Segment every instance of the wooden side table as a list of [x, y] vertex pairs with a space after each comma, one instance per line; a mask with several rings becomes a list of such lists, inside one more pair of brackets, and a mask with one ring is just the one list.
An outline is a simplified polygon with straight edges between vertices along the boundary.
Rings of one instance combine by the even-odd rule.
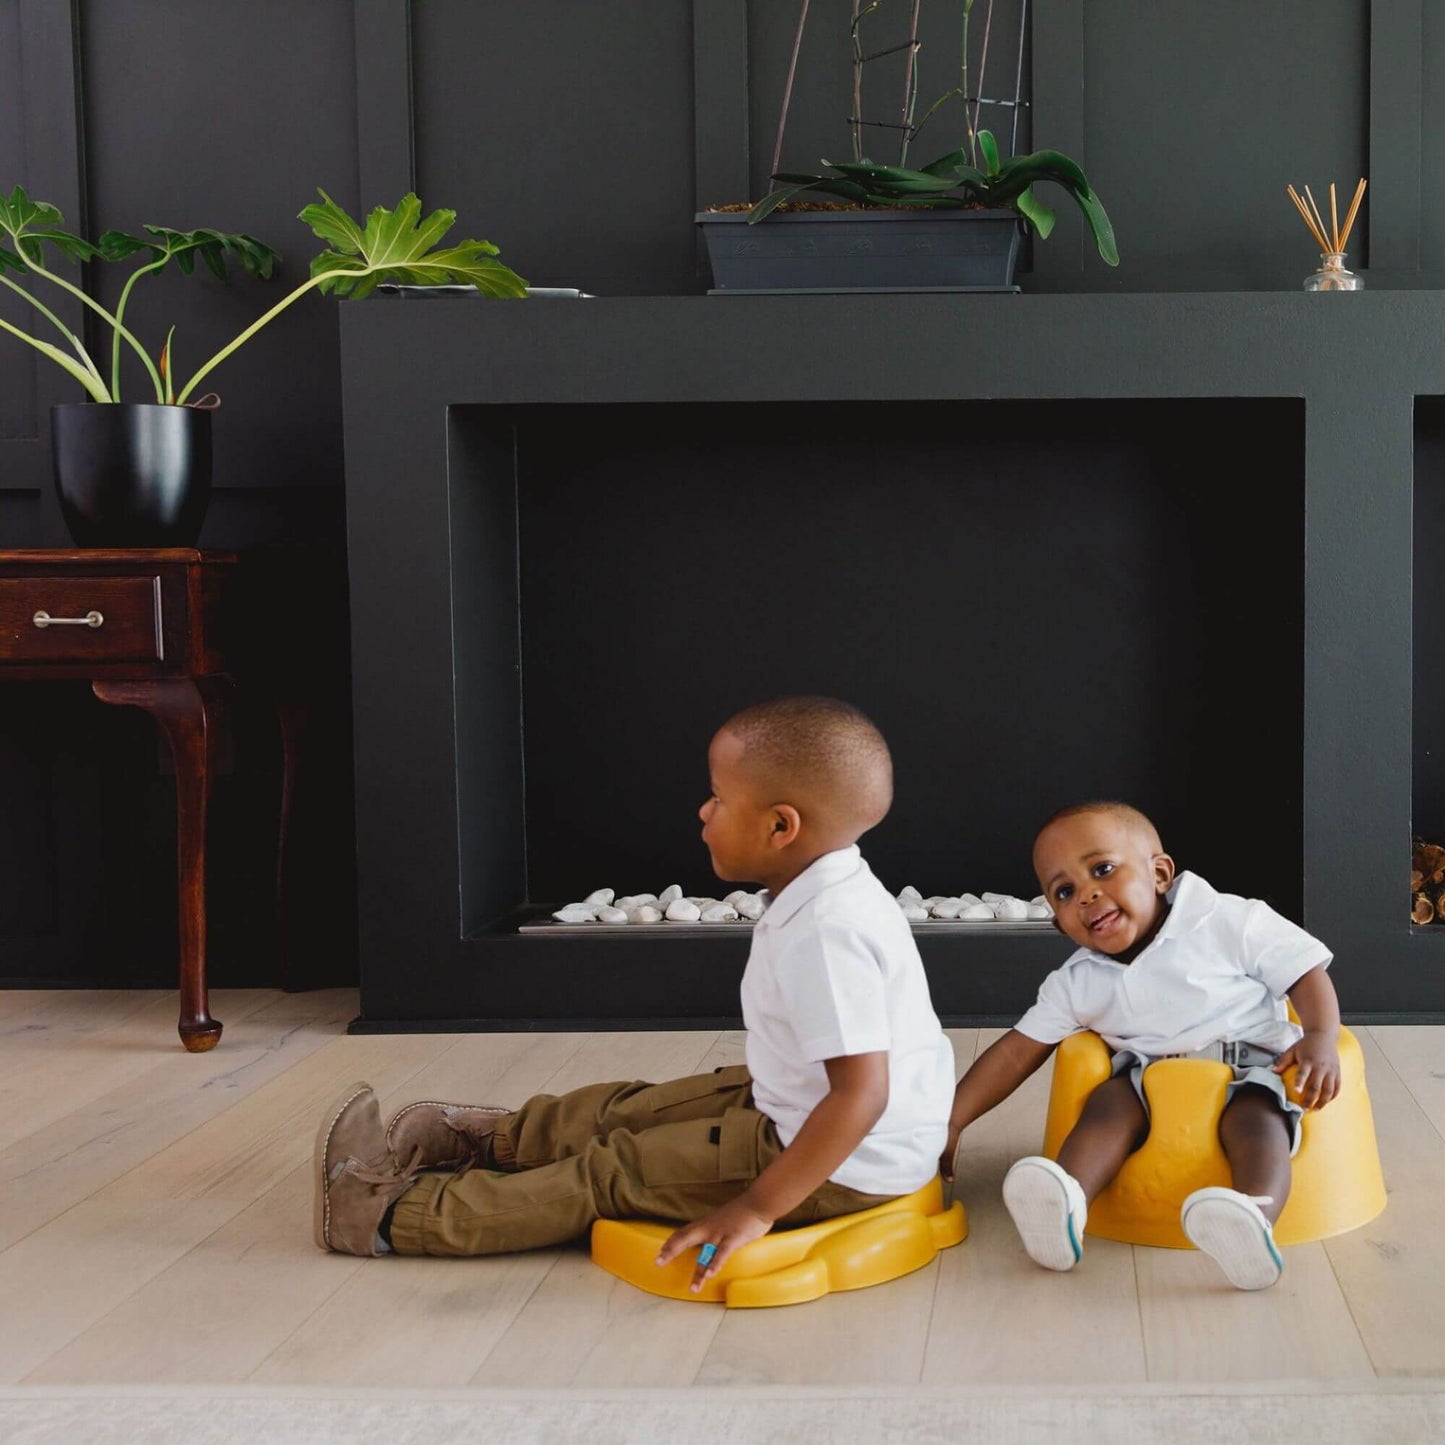
[[[232, 682], [227, 669], [225, 598], [238, 560], [233, 554], [182, 549], [0, 551], [0, 680], [88, 679], [101, 702], [139, 707], [149, 713], [167, 740], [174, 759], [177, 790], [180, 1038], [188, 1052], [213, 1049], [222, 1034], [222, 1023], [209, 1015], [206, 975], [206, 829], [217, 743]], [[289, 748], [283, 790], [290, 795]]]

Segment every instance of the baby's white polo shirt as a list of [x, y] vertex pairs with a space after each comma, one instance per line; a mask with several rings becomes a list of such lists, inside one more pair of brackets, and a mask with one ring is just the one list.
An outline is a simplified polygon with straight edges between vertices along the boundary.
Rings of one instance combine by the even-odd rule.
[[1097, 1032], [1113, 1049], [1130, 1048], [1148, 1057], [1193, 1051], [1220, 1040], [1245, 1041], [1280, 1053], [1302, 1037], [1302, 1028], [1288, 1020], [1285, 993], [1310, 968], [1329, 965], [1333, 956], [1323, 943], [1258, 900], [1217, 892], [1202, 877], [1182, 871], [1168, 895], [1172, 909], [1154, 940], [1127, 965], [1083, 947], [1043, 981], [1036, 1001], [1014, 1028], [1041, 1043], [1052, 1044], [1086, 1028]]
[[825, 1059], [887, 1050], [890, 1096], [885, 1111], [862, 1142], [830, 1178], [863, 1193], [897, 1195], [920, 1189], [937, 1172], [954, 1091], [954, 1062], [951, 1048], [933, 1009], [922, 962], [909, 924], [854, 846], [822, 855], [777, 895], [756, 925], [740, 993], [755, 1106], [773, 1120], [786, 1147], [830, 1088]]

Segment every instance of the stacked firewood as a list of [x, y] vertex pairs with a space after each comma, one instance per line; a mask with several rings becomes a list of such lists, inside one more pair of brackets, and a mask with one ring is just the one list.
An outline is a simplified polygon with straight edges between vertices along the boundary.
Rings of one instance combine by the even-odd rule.
[[1411, 883], [1412, 901], [1412, 921], [1418, 925], [1445, 920], [1445, 847], [1430, 843], [1417, 836], [1413, 840]]

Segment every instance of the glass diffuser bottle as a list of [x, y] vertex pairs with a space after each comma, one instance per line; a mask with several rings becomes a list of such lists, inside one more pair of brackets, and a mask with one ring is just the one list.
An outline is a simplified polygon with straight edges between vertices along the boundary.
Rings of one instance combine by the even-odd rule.
[[1291, 184], [1286, 186], [1287, 193], [1320, 249], [1321, 266], [1304, 280], [1303, 287], [1307, 292], [1363, 290], [1363, 279], [1345, 267], [1346, 244], [1364, 195], [1366, 180], [1361, 176], [1341, 227], [1335, 183], [1329, 185], [1329, 222], [1325, 220], [1323, 211], [1316, 203], [1308, 185], [1304, 186], [1304, 198], [1300, 197]]
[[1304, 279], [1303, 287], [1307, 291], [1357, 291], [1363, 288], [1362, 278], [1346, 268], [1344, 264], [1344, 252], [1323, 252], [1321, 256], [1321, 267]]

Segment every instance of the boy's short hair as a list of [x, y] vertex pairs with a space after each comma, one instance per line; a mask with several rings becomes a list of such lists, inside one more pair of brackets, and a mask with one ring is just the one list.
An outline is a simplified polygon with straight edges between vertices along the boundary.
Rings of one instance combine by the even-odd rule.
[[1156, 849], [1162, 847], [1157, 828], [1150, 818], [1139, 809], [1128, 803], [1118, 800], [1098, 800], [1066, 806], [1051, 814], [1037, 830], [1035, 836], [1036, 841], [1050, 827], [1056, 823], [1080, 815], [1095, 813], [1104, 813], [1112, 816], [1130, 828], [1144, 833]]
[[877, 824], [890, 810], [893, 794], [892, 762], [888, 746], [877, 726], [856, 706], [833, 697], [798, 696], [775, 699], [745, 707], [723, 726], [743, 743], [743, 762], [771, 787], [782, 790], [775, 800], [799, 803], [806, 798], [839, 821], [857, 824], [859, 833]]

